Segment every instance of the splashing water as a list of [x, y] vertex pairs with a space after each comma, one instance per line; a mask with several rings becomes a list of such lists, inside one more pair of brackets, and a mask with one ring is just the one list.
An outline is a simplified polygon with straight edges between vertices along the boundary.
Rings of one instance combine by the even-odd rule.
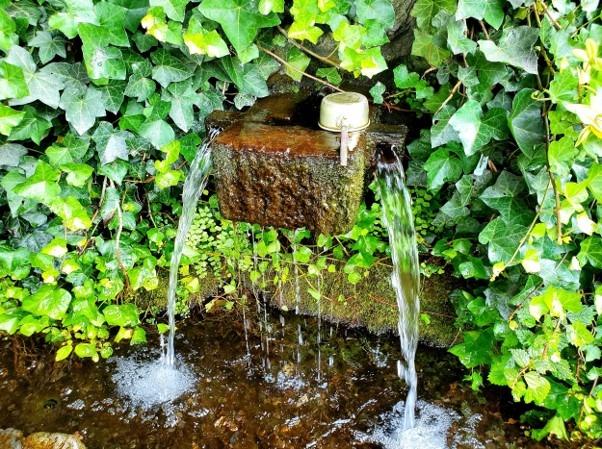
[[164, 361], [166, 365], [173, 367], [175, 360], [174, 340], [175, 336], [175, 318], [176, 292], [179, 266], [187, 235], [190, 229], [196, 210], [199, 198], [206, 185], [211, 166], [211, 144], [220, 131], [212, 129], [198, 151], [191, 165], [190, 170], [184, 184], [182, 198], [182, 214], [179, 221], [174, 247], [170, 263], [170, 269], [167, 307], [169, 324], [169, 336]]
[[405, 405], [403, 424], [403, 430], [412, 429], [415, 423], [415, 409], [417, 393], [417, 377], [415, 365], [415, 357], [418, 341], [418, 328], [420, 307], [418, 294], [420, 280], [417, 244], [410, 196], [404, 182], [404, 170], [401, 162], [393, 149], [385, 155], [381, 154], [377, 165], [378, 175], [378, 188], [381, 198], [383, 213], [383, 220], [388, 232], [393, 264], [392, 282], [396, 295], [399, 313], [398, 328], [402, 354], [404, 359], [399, 365], [400, 376], [404, 379], [409, 389]]
[[451, 427], [460, 417], [456, 412], [424, 401], [418, 401], [418, 417], [414, 427], [409, 429], [403, 429], [408, 405], [401, 402], [395, 405], [392, 411], [383, 416], [383, 424], [375, 428], [373, 432], [366, 434], [358, 432], [356, 435], [360, 441], [377, 443], [384, 449], [456, 449], [456, 444], [448, 444], [448, 436]]

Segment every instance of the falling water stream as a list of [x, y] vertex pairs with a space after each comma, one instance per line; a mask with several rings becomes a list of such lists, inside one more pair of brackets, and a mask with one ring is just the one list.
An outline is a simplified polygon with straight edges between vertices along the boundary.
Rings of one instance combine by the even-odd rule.
[[121, 396], [128, 397], [131, 403], [146, 409], [173, 401], [194, 387], [195, 377], [190, 367], [183, 363], [176, 363], [176, 357], [174, 345], [175, 335], [175, 320], [176, 292], [179, 266], [187, 235], [192, 223], [199, 198], [205, 187], [211, 166], [210, 145], [219, 132], [212, 129], [199, 149], [191, 165], [190, 171], [184, 183], [182, 203], [183, 207], [182, 214], [179, 222], [171, 261], [168, 294], [168, 306], [169, 332], [166, 346], [161, 336], [161, 357], [157, 360], [139, 360], [135, 357], [116, 358], [117, 367], [113, 375], [113, 379]]
[[206, 185], [211, 165], [211, 143], [220, 132], [216, 130], [210, 130], [207, 137], [198, 151], [191, 165], [189, 173], [184, 183], [182, 198], [182, 214], [179, 221], [174, 247], [170, 263], [170, 269], [167, 307], [169, 324], [169, 334], [167, 348], [165, 356], [165, 363], [169, 366], [173, 366], [175, 362], [175, 351], [174, 347], [176, 294], [179, 266], [186, 239], [192, 223], [200, 196]]
[[392, 147], [391, 150], [380, 154], [377, 166], [378, 174], [378, 190], [381, 196], [383, 220], [388, 232], [393, 264], [392, 282], [396, 295], [399, 313], [398, 328], [402, 355], [404, 360], [399, 362], [399, 374], [405, 381], [409, 389], [406, 399], [402, 426], [404, 431], [413, 428], [415, 424], [415, 412], [417, 393], [417, 376], [415, 364], [415, 356], [418, 343], [418, 328], [420, 308], [419, 299], [419, 293], [420, 277], [417, 244], [411, 205], [411, 198], [405, 185], [403, 165]]

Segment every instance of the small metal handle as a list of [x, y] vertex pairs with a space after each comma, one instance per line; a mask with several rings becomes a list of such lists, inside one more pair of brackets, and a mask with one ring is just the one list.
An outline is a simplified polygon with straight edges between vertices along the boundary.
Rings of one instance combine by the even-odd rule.
[[343, 117], [340, 122], [341, 133], [340, 142], [340, 160], [341, 166], [347, 166], [348, 159], [349, 143], [349, 134], [348, 130], [349, 128], [346, 121], [346, 117]]

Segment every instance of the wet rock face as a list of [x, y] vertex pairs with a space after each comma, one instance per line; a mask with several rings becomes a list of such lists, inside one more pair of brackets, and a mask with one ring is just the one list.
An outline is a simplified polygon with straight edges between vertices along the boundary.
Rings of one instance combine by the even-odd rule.
[[21, 431], [9, 428], [9, 429], [0, 430], [0, 449], [86, 449], [84, 445], [79, 438], [75, 435], [60, 433], [37, 432], [25, 437]]
[[327, 234], [333, 234], [345, 232], [352, 227], [360, 204], [364, 180], [365, 154], [361, 147], [351, 151], [347, 167], [340, 166], [338, 151], [339, 144], [336, 134], [294, 126], [275, 126], [245, 122], [240, 122], [218, 136], [213, 146], [213, 158], [217, 173], [218, 185], [217, 190], [222, 214], [230, 219], [288, 228], [304, 227]]

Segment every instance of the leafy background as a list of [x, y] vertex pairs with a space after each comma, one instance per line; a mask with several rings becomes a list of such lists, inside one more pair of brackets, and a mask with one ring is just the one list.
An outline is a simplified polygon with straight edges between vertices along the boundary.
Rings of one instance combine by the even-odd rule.
[[[467, 378], [476, 390], [487, 384], [509, 387], [515, 399], [534, 406], [523, 417], [535, 427], [531, 436], [579, 439], [601, 437], [602, 387], [599, 383], [602, 299], [602, 245], [599, 202], [602, 197], [602, 76], [600, 9], [597, 1], [487, 0], [417, 0], [412, 11], [415, 22], [412, 56], [389, 71], [380, 48], [388, 42], [386, 31], [394, 26], [395, 11], [389, 0], [219, 0], [121, 0], [94, 2], [90, 0], [0, 1], [0, 214], [0, 330], [10, 334], [39, 335], [58, 346], [57, 361], [75, 355], [95, 360], [111, 356], [115, 341], [146, 342], [145, 323], [157, 323], [154, 314], [142, 314], [128, 299], [132, 291], [158, 288], [158, 271], [168, 263], [180, 207], [179, 188], [204, 131], [203, 120], [213, 110], [228, 107], [243, 108], [270, 93], [266, 79], [280, 70], [296, 81], [309, 77], [335, 89], [345, 77], [376, 77], [371, 90], [374, 103], [389, 109], [411, 110], [423, 122], [430, 123], [409, 146], [408, 182], [413, 190], [422, 251], [429, 261], [422, 266], [425, 275], [446, 270], [464, 281], [467, 288], [452, 295], [463, 337], [451, 350], [469, 370]], [[232, 223], [222, 218], [209, 191], [191, 232], [182, 278], [180, 311], [186, 311], [186, 296], [199, 290], [199, 279], [210, 274], [222, 280], [226, 308], [245, 300], [238, 281], [242, 271], [260, 286], [285, 281], [296, 269], [317, 280], [311, 296], [319, 299], [319, 273], [342, 269], [353, 285], [389, 251], [377, 201], [364, 205], [354, 229], [344, 236], [312, 236], [305, 230], [285, 231]], [[331, 54], [319, 53], [327, 39], [335, 44]]]

